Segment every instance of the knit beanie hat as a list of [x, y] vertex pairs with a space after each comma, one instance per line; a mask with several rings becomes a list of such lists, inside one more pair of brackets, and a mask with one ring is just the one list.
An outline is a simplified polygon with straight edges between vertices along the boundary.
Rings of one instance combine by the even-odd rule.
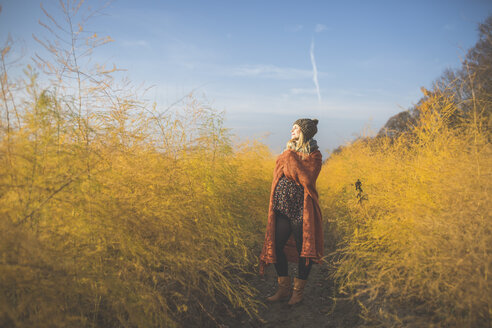
[[307, 140], [311, 139], [317, 132], [317, 127], [318, 121], [317, 119], [313, 119], [303, 118], [304, 119], [299, 119], [294, 122], [294, 126], [295, 125], [297, 124], [300, 128], [303, 134], [306, 139]]

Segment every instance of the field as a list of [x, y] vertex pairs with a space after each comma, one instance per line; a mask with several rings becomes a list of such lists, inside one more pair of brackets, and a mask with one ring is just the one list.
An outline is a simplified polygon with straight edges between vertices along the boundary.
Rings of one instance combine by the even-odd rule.
[[85, 39], [79, 38], [79, 32], [71, 32], [69, 43], [81, 43], [79, 56], [56, 42], [44, 41], [50, 56], [36, 59], [36, 68], [27, 64], [22, 78], [14, 79], [10, 74], [13, 43], [9, 41], [1, 50], [0, 145], [0, 327], [210, 327], [215, 326], [272, 327], [308, 313], [303, 324], [317, 323], [329, 326], [412, 327], [490, 327], [492, 323], [492, 160], [489, 74], [477, 74], [491, 68], [478, 61], [476, 72], [462, 71], [462, 84], [447, 80], [430, 91], [423, 89], [423, 97], [413, 110], [413, 117], [397, 133], [363, 136], [341, 147], [325, 159], [317, 184], [325, 227], [326, 262], [316, 267], [304, 304], [291, 310], [279, 303], [266, 308], [262, 301], [274, 286], [275, 276], [270, 266], [269, 281], [258, 278], [258, 258], [263, 241], [275, 156], [266, 145], [256, 140], [232, 141], [232, 133], [224, 124], [224, 115], [192, 93], [164, 110], [145, 100], [140, 90], [128, 82], [115, 79], [118, 69], [91, 64], [90, 54], [97, 47], [112, 40], [95, 34]]

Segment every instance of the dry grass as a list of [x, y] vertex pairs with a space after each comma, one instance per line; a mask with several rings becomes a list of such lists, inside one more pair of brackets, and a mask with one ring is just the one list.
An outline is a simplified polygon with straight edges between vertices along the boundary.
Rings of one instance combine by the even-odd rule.
[[117, 81], [114, 75], [118, 70], [93, 63], [91, 56], [94, 50], [113, 39], [84, 30], [86, 21], [99, 11], [93, 11], [80, 1], [61, 1], [60, 16], [44, 11], [46, 16], [41, 24], [51, 37], [35, 37], [47, 52], [35, 56], [36, 70], [27, 64], [26, 77], [13, 80], [8, 72], [18, 61], [11, 52], [15, 44], [10, 39], [1, 51], [0, 80], [0, 326], [33, 327], [166, 327], [216, 324], [217, 316], [238, 307], [255, 317], [259, 303], [253, 298], [254, 290], [245, 280], [257, 262], [274, 161], [266, 146], [252, 142], [233, 146], [229, 133], [223, 126], [223, 115], [191, 96], [185, 97], [164, 110], [143, 100], [146, 91], [134, 87], [126, 80]]
[[166, 136], [157, 139], [152, 132], [157, 130], [153, 118], [128, 103], [122, 107], [91, 116], [90, 143], [85, 138], [86, 130], [77, 128], [78, 118], [73, 118], [46, 93], [34, 102], [24, 103], [21, 128], [3, 136], [0, 145], [0, 225], [0, 325], [52, 327], [88, 326], [163, 327], [185, 325], [189, 320], [199, 325], [213, 323], [218, 312], [240, 307], [254, 317], [259, 303], [253, 299], [254, 291], [244, 280], [252, 272], [262, 235], [264, 210], [267, 206], [273, 159], [264, 145], [244, 143], [233, 149], [226, 130], [222, 126], [221, 115], [202, 106], [191, 97], [173, 117], [162, 118], [159, 122], [166, 125]]
[[[47, 30], [55, 33], [53, 40], [39, 39], [51, 58], [35, 57], [47, 88], [39, 88], [34, 70], [28, 66], [26, 78], [14, 82], [9, 76], [9, 57], [13, 44], [10, 40], [0, 52], [0, 326], [31, 327], [164, 327], [216, 325], [217, 316], [238, 307], [255, 317], [259, 305], [245, 277], [253, 271], [260, 251], [275, 159], [264, 145], [252, 142], [234, 146], [219, 114], [191, 96], [161, 113], [141, 99], [141, 95], [125, 83], [117, 84], [112, 76], [117, 70], [91, 64], [92, 49], [112, 39], [84, 31], [83, 1], [66, 1], [62, 7], [64, 20], [57, 23], [47, 12]], [[459, 110], [448, 92], [433, 92], [419, 107], [420, 119], [416, 127], [396, 138], [360, 139], [327, 160], [317, 182], [324, 219], [328, 219], [331, 236], [326, 242], [337, 248], [333, 276], [342, 290], [358, 300], [369, 325], [388, 326], [484, 327], [492, 325], [492, 223], [490, 197], [492, 186], [492, 153], [489, 118], [483, 116], [480, 107], [468, 115], [453, 115]], [[363, 192], [358, 197], [353, 183], [361, 180]]]
[[[492, 324], [492, 224], [490, 195], [492, 191], [492, 151], [489, 128], [476, 112], [462, 120], [459, 128], [448, 128], [447, 120], [458, 109], [446, 93], [439, 91], [429, 95], [419, 107], [420, 121], [413, 129], [394, 140], [387, 138], [361, 139], [331, 157], [324, 167], [318, 184], [324, 201], [323, 209], [339, 242], [334, 275], [342, 290], [357, 298], [364, 309], [368, 321], [379, 326], [409, 326], [482, 327]], [[363, 196], [368, 200], [360, 200], [354, 185], [358, 178], [362, 182]]]

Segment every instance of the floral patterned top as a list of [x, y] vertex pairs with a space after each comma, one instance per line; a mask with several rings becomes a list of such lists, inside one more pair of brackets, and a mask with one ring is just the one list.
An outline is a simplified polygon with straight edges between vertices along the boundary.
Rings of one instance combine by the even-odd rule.
[[296, 223], [302, 222], [303, 216], [304, 188], [293, 181], [282, 175], [278, 182], [274, 192], [273, 199], [273, 209], [279, 211], [289, 217], [293, 221], [298, 222]]

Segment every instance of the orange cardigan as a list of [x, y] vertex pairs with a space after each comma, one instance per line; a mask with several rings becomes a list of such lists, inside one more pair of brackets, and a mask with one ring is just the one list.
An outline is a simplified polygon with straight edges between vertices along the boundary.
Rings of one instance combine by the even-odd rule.
[[[322, 217], [318, 199], [318, 194], [316, 190], [316, 180], [320, 172], [322, 164], [322, 156], [319, 150], [310, 153], [309, 155], [291, 150], [286, 150], [277, 158], [273, 176], [264, 245], [260, 257], [260, 274], [264, 275], [264, 268], [271, 263], [276, 263], [275, 244], [275, 213], [273, 209], [272, 200], [276, 185], [283, 174], [288, 178], [303, 186], [304, 190], [303, 217], [303, 244], [300, 256], [312, 260], [316, 263], [320, 262], [323, 255], [323, 242]], [[284, 251], [289, 262], [298, 262], [299, 258], [295, 245], [295, 241], [292, 233], [284, 248]], [[300, 158], [303, 154], [305, 159]]]

